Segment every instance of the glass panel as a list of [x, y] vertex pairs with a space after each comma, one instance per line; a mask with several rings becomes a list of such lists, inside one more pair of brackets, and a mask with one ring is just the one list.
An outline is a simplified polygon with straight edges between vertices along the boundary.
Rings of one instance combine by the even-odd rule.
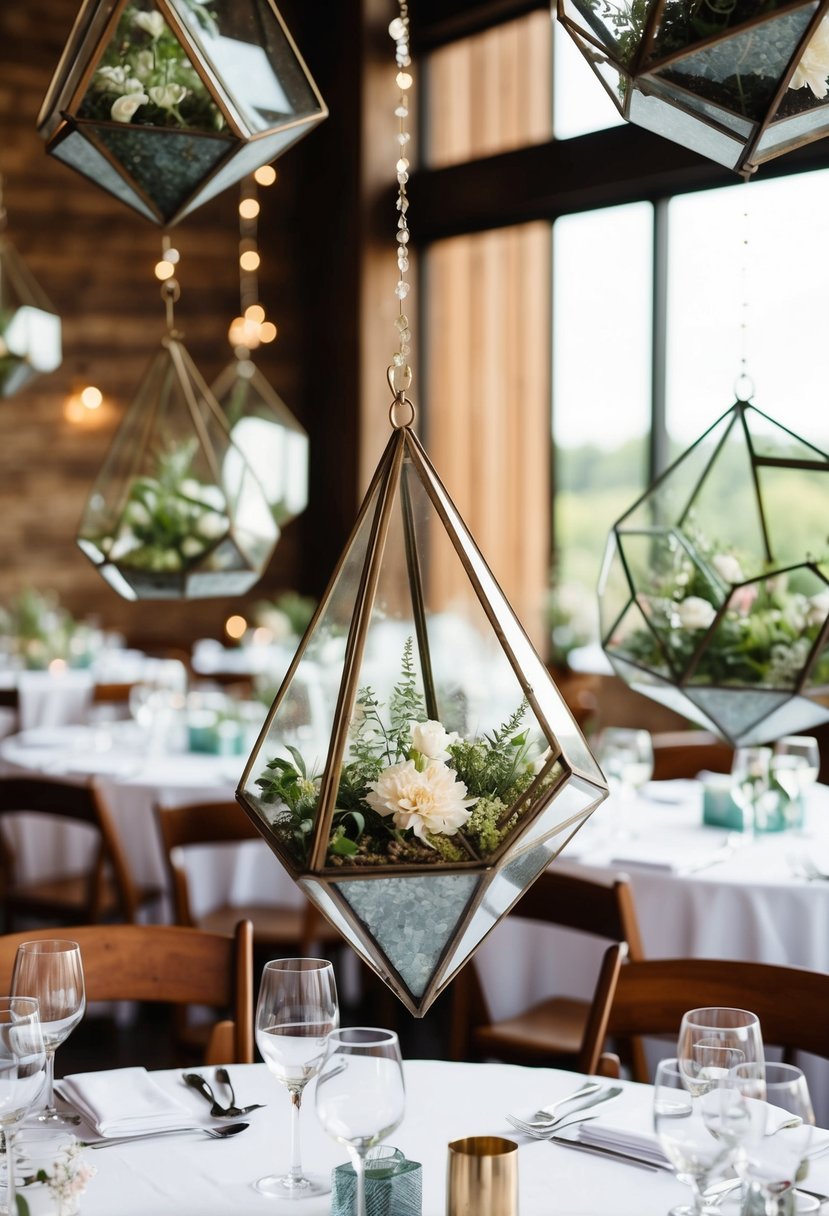
[[41, 373], [51, 372], [60, 365], [62, 355], [60, 318], [52, 311], [47, 298], [28, 268], [9, 241], [0, 237], [0, 397], [9, 397]]
[[[243, 789], [245, 803], [257, 812], [265, 828], [264, 834], [289, 853], [295, 864], [306, 864], [310, 850], [321, 775], [327, 759], [345, 659], [347, 639], [370, 542], [379, 493], [377, 486], [367, 499], [350, 541], [346, 557], [327, 589], [312, 629], [304, 638], [295, 673], [283, 683], [266, 722], [266, 733], [250, 760]], [[304, 775], [296, 766], [294, 752], [303, 759]]]
[[675, 104], [651, 93], [646, 94], [635, 87], [630, 94], [627, 115], [631, 122], [698, 153], [729, 168], [736, 168], [740, 162], [744, 151], [744, 141], [723, 131], [717, 130], [699, 117], [695, 112], [687, 112]]
[[[597, 87], [596, 72], [601, 76], [620, 105], [624, 101], [626, 81], [611, 64], [600, 57], [594, 48], [585, 43], [582, 50], [577, 38], [561, 25], [556, 25], [554, 31], [554, 134], [557, 139], [566, 139], [623, 124], [624, 120], [605, 89]], [[595, 69], [591, 70], [588, 57]]]
[[249, 132], [256, 133], [284, 123], [322, 114], [320, 103], [309, 82], [308, 76], [271, 5], [264, 0], [210, 0], [206, 3], [170, 0], [171, 6], [185, 25], [196, 47], [240, 113]]
[[765, 718], [754, 728], [749, 729], [739, 738], [742, 744], [749, 745], [776, 741], [785, 735], [803, 733], [829, 721], [829, 708], [819, 700], [808, 700], [802, 697], [795, 697], [788, 701], [777, 711]]
[[599, 586], [600, 590], [599, 609], [601, 630], [600, 635], [602, 641], [606, 639], [631, 603], [632, 593], [620, 552], [615, 532], [610, 531]]
[[554, 800], [534, 821], [523, 835], [510, 844], [507, 856], [513, 856], [534, 849], [537, 844], [551, 837], [560, 837], [568, 829], [573, 831], [577, 818], [588, 815], [602, 799], [604, 791], [576, 777], [572, 777], [557, 794]]
[[[189, 54], [152, 0], [130, 0], [123, 10], [112, 37], [97, 61], [86, 93], [78, 110], [78, 117], [89, 120], [121, 123], [125, 126], [146, 126], [215, 133], [224, 130], [225, 119], [214, 98], [193, 65]], [[206, 20], [211, 20], [216, 0], [209, 0], [198, 8]]]
[[232, 361], [211, 388], [226, 415], [233, 444], [255, 474], [277, 523], [281, 527], [304, 510], [308, 501], [308, 473], [309, 447], [307, 434], [260, 372], [249, 359]]
[[96, 125], [91, 128], [97, 137], [145, 194], [155, 204], [165, 221], [170, 220], [213, 169], [232, 149], [233, 143], [228, 139], [149, 129]]
[[86, 135], [79, 131], [71, 131], [49, 146], [50, 153], [136, 210], [146, 218], [155, 221], [156, 217], [148, 205], [112, 165], [106, 157], [87, 139]]
[[[663, 102], [668, 106], [677, 106], [679, 112], [686, 112], [693, 120], [698, 117], [705, 123], [711, 123], [738, 138], [739, 142], [735, 143], [730, 136], [724, 141], [728, 156], [733, 155], [734, 149], [741, 147], [756, 128], [753, 121], [720, 106], [700, 94], [677, 89], [668, 81], [663, 80], [659, 75], [652, 75], [645, 78], [647, 82], [647, 91], [654, 94], [658, 102]], [[708, 138], [702, 129], [698, 129], [697, 138], [702, 141]], [[689, 119], [683, 118], [679, 121], [685, 122]], [[715, 133], [714, 138], [719, 139], [719, 135]]]
[[262, 136], [242, 146], [205, 182], [200, 191], [183, 209], [178, 218], [185, 216], [257, 168], [274, 160], [309, 131], [309, 122], [299, 122], [281, 130], [275, 134]]
[[640, 3], [634, 7], [625, 0], [606, 0], [600, 5], [593, 0], [567, 0], [565, 8], [568, 17], [601, 45], [607, 47], [622, 65], [627, 66], [634, 60], [643, 36], [647, 6]]
[[725, 689], [690, 687], [686, 689], [688, 700], [701, 708], [717, 726], [719, 732], [726, 738], [736, 743], [749, 731], [788, 700], [785, 694], [766, 692], [759, 690]]
[[[604, 643], [611, 658], [627, 658], [632, 662], [666, 678], [671, 678], [679, 674], [681, 656], [676, 654], [670, 627], [670, 618], [667, 613], [654, 621], [655, 611], [648, 603], [647, 609], [638, 603], [632, 603], [626, 613], [618, 620], [610, 633], [605, 636]], [[648, 621], [653, 621], [653, 628], [649, 628]], [[672, 661], [675, 665], [675, 670], [671, 667]]]
[[[829, 170], [794, 177], [751, 181], [751, 185], [679, 196], [669, 203], [669, 251], [667, 385], [667, 421], [673, 457], [677, 455], [723, 412], [729, 403], [744, 341], [749, 372], [757, 387], [754, 404], [824, 451], [829, 443], [829, 413], [817, 404], [823, 402], [829, 377], [829, 346], [816, 331], [817, 319], [825, 314], [825, 284], [829, 279]], [[790, 515], [798, 515], [799, 499], [794, 499]]]
[[[756, 121], [764, 117], [794, 52], [812, 17], [815, 5], [764, 22], [757, 28], [751, 28], [673, 62], [656, 74], [663, 79], [673, 82], [730, 110]], [[673, 40], [663, 20], [656, 55], [668, 54], [677, 47], [689, 46], [689, 40], [683, 36]]]
[[336, 884], [337, 889], [348, 903], [384, 956], [391, 964], [415, 999], [422, 997], [434, 974], [443, 953], [458, 931], [480, 880], [477, 874], [432, 874], [423, 877], [379, 878], [369, 881], [343, 881]]
[[805, 112], [781, 121], [777, 119], [768, 127], [759, 141], [756, 156], [758, 163], [785, 150], [794, 149], [802, 143], [818, 138], [829, 130], [829, 106], [824, 102], [820, 107], [816, 106]]
[[429, 165], [436, 168], [510, 150], [527, 144], [543, 142], [551, 137], [551, 19], [548, 11], [540, 11], [433, 51], [428, 60], [426, 154]]
[[[595, 589], [608, 530], [645, 488], [650, 417], [652, 263], [652, 208], [646, 203], [560, 218], [554, 226], [553, 430], [555, 461], [555, 517], [556, 565], [554, 581], [554, 612], [567, 629], [569, 645], [586, 645], [599, 637]], [[556, 658], [565, 659], [566, 652], [556, 651]]]

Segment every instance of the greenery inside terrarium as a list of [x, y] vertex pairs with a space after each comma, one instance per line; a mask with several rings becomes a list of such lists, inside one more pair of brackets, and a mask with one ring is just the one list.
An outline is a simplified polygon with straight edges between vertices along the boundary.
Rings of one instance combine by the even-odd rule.
[[[78, 114], [84, 119], [185, 130], [220, 132], [226, 127], [224, 117], [160, 11], [133, 3], [124, 8], [115, 34], [97, 66]], [[216, 22], [210, 3], [200, 3], [196, 0], [181, 0], [207, 33], [216, 33]]]
[[124, 567], [160, 572], [183, 570], [200, 559], [228, 533], [229, 525], [225, 495], [219, 486], [204, 483], [194, 475], [192, 467], [199, 448], [197, 438], [183, 442], [171, 443], [154, 457], [152, 475], [136, 477], [131, 481], [114, 533], [95, 542], [109, 558]]
[[[404, 647], [400, 677], [385, 705], [368, 685], [359, 690], [350, 727], [348, 750], [340, 775], [327, 859], [328, 865], [432, 864], [463, 861], [492, 854], [513, 831], [522, 815], [558, 780], [562, 768], [555, 763], [539, 782], [537, 777], [547, 759], [546, 741], [534, 737], [526, 718], [529, 707], [525, 699], [495, 731], [468, 739], [446, 730], [443, 723], [428, 718], [415, 667], [413, 639], [409, 638]], [[260, 792], [256, 801], [277, 837], [300, 863], [307, 861], [315, 825], [321, 775], [310, 772], [300, 749], [286, 744], [289, 757], [273, 757], [255, 783]]]

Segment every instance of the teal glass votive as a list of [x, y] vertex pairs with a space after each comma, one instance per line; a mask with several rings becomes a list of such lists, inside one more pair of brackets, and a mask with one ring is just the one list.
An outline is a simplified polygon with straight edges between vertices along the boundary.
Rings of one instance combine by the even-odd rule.
[[[742, 832], [744, 828], [743, 810], [731, 797], [731, 777], [727, 774], [707, 774], [703, 780], [703, 824], [725, 828], [732, 831]], [[767, 806], [757, 830], [758, 834], [778, 832], [791, 828], [799, 828], [803, 826], [804, 810], [802, 796], [791, 800], [781, 791], [774, 791], [778, 794], [776, 803]]]
[[[367, 1153], [365, 1174], [366, 1206], [373, 1216], [422, 1216], [422, 1168], [420, 1163], [408, 1161], [400, 1150], [388, 1145], [379, 1145]], [[332, 1187], [331, 1216], [353, 1216], [356, 1211], [356, 1176], [352, 1165], [348, 1163], [336, 1167], [332, 1173]]]

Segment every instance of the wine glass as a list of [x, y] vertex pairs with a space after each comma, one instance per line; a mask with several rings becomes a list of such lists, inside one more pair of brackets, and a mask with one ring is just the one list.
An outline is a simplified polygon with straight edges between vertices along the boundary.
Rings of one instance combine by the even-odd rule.
[[688, 1011], [683, 1015], [677, 1042], [677, 1060], [685, 1078], [685, 1083], [693, 1092], [700, 1093], [720, 1083], [735, 1066], [746, 1063], [753, 1064], [762, 1063], [765, 1057], [759, 1020], [755, 1014], [745, 1010], [723, 1007], [707, 1007]]
[[742, 1137], [742, 1154], [740, 1173], [744, 1180], [760, 1191], [767, 1213], [771, 1216], [778, 1212], [778, 1199], [795, 1185], [808, 1150], [815, 1118], [805, 1076], [799, 1068], [787, 1063], [741, 1063], [730, 1071], [730, 1081], [742, 1098], [746, 1115]]
[[[600, 732], [596, 745], [596, 756], [606, 776], [611, 791], [618, 793], [617, 813], [624, 816], [624, 804], [630, 803], [636, 792], [652, 778], [654, 761], [652, 740], [649, 731], [629, 728], [609, 727]], [[621, 824], [617, 828], [616, 835], [623, 836], [629, 834]]]
[[37, 998], [39, 1006], [39, 1015], [46, 1055], [47, 1073], [46, 1106], [38, 1115], [38, 1121], [65, 1122], [54, 1103], [54, 1058], [57, 1047], [66, 1040], [83, 1016], [86, 1006], [84, 978], [80, 948], [76, 942], [62, 939], [42, 939], [21, 943], [17, 950], [11, 983], [12, 993], [16, 996]]
[[267, 1196], [297, 1201], [308, 1196], [326, 1194], [331, 1190], [328, 1177], [304, 1174], [301, 1165], [299, 1119], [303, 1090], [308, 1081], [318, 1073], [324, 1059], [327, 1036], [340, 1024], [334, 971], [330, 961], [310, 958], [271, 960], [265, 965], [260, 985], [256, 1016], [256, 1042], [269, 1069], [289, 1091], [292, 1108], [291, 1141], [291, 1165], [287, 1174], [265, 1176], [256, 1182], [256, 1189]]
[[316, 1086], [316, 1110], [321, 1123], [328, 1134], [348, 1147], [357, 1180], [357, 1201], [356, 1216], [366, 1216], [365, 1185], [365, 1157], [369, 1150], [397, 1127], [402, 1120], [405, 1106], [405, 1089], [398, 1036], [391, 1030], [361, 1027], [333, 1031], [329, 1036], [325, 1058]]
[[692, 1200], [689, 1205], [679, 1205], [671, 1209], [670, 1216], [700, 1216], [705, 1206], [703, 1192], [712, 1174], [722, 1169], [736, 1157], [738, 1149], [738, 1137], [731, 1129], [731, 1121], [723, 1115], [725, 1104], [733, 1100], [734, 1093], [727, 1085], [728, 1073], [710, 1080], [708, 1086], [701, 1090], [688, 1087], [684, 1062], [677, 1059], [667, 1059], [658, 1063], [654, 1085], [654, 1127], [662, 1148], [680, 1180], [691, 1188]]
[[817, 740], [813, 737], [792, 735], [781, 738], [775, 745], [771, 762], [771, 776], [785, 794], [788, 800], [784, 812], [787, 822], [797, 821], [791, 804], [809, 789], [818, 779], [820, 760]]
[[731, 795], [734, 801], [743, 811], [744, 826], [756, 834], [765, 826], [762, 813], [764, 796], [768, 793], [770, 782], [770, 768], [773, 751], [767, 747], [741, 747], [734, 750], [731, 772]]
[[12, 996], [0, 998], [0, 1130], [4, 1136], [7, 1167], [6, 1174], [6, 1212], [11, 1216], [17, 1213], [15, 1170], [10, 1165], [15, 1159], [15, 1137], [18, 1126], [38, 1101], [45, 1085], [47, 1076], [46, 1054], [39, 1017], [37, 1000], [31, 997]]

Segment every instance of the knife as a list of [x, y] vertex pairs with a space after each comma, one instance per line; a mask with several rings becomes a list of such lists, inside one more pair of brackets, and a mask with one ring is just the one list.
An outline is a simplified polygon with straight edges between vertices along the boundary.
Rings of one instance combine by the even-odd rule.
[[589, 1145], [557, 1134], [553, 1134], [546, 1138], [549, 1142], [573, 1149], [591, 1154], [608, 1157], [651, 1172], [657, 1172], [661, 1169], [672, 1170], [671, 1166], [666, 1162], [664, 1166], [648, 1162], [631, 1154], [615, 1149], [598, 1145]]

